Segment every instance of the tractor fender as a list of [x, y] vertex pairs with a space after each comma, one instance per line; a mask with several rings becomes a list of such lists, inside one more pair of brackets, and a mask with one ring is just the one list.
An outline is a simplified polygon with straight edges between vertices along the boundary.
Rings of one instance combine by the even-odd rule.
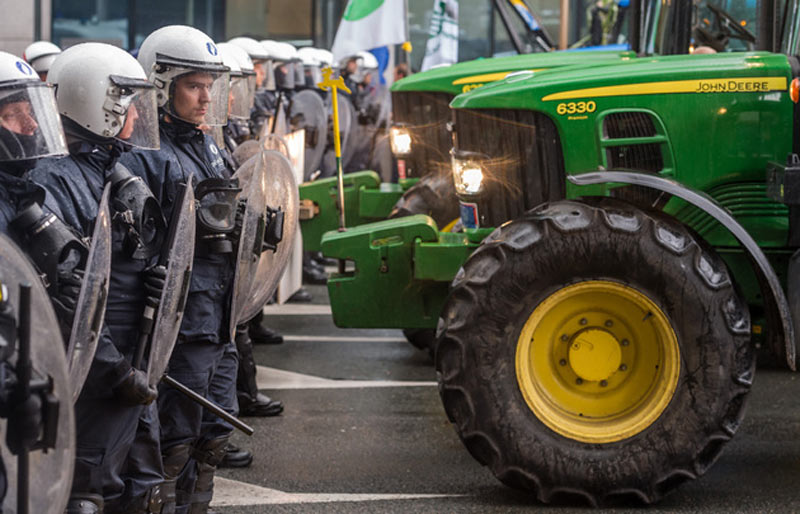
[[750, 259], [762, 290], [765, 302], [765, 308], [768, 316], [773, 315], [777, 318], [769, 325], [783, 332], [773, 340], [783, 345], [788, 366], [792, 371], [796, 370], [795, 358], [796, 348], [792, 315], [786, 296], [772, 267], [757, 243], [735, 218], [713, 198], [703, 192], [695, 190], [670, 179], [643, 173], [616, 171], [603, 171], [566, 176], [571, 183], [579, 186], [609, 183], [621, 183], [648, 187], [676, 196], [702, 210], [711, 216], [730, 232], [744, 248]]

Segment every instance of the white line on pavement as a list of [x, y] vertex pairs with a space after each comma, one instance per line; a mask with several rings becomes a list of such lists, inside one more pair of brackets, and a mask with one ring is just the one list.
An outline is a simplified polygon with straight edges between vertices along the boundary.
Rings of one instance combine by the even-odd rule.
[[317, 503], [353, 502], [426, 499], [464, 496], [462, 495], [436, 494], [379, 494], [317, 493], [291, 493], [228, 479], [217, 476], [214, 481], [214, 496], [211, 503], [213, 507], [290, 504]]
[[337, 380], [287, 371], [263, 366], [257, 366], [257, 382], [259, 389], [335, 389], [358, 388], [393, 387], [423, 387], [437, 386], [436, 382], [418, 381], [345, 380]]
[[284, 335], [284, 341], [311, 342], [342, 342], [387, 343], [407, 343], [406, 339], [402, 337], [370, 336], [326, 336], [304, 335]]
[[289, 303], [281, 305], [275, 304], [266, 305], [263, 310], [265, 315], [331, 315], [331, 309], [330, 305], [316, 304], [302, 304]]

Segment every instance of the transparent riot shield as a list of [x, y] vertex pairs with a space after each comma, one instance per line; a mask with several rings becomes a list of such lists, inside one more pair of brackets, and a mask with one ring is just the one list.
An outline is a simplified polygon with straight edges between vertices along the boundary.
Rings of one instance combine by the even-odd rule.
[[[28, 475], [29, 503], [29, 513], [60, 514], [64, 512], [70, 491], [75, 454], [75, 426], [72, 402], [72, 389], [69, 382], [67, 363], [58, 323], [53, 307], [36, 271], [22, 252], [8, 237], [0, 234], [0, 280], [5, 287], [16, 316], [19, 321], [20, 284], [31, 284], [30, 336], [31, 360], [32, 368], [30, 386], [32, 391], [38, 391], [45, 400], [42, 404], [51, 407], [43, 409], [44, 430], [35, 448], [28, 452], [29, 471]], [[0, 419], [0, 449], [8, 486], [2, 505], [2, 512], [17, 513], [18, 460], [7, 447], [7, 419]], [[14, 369], [18, 363], [16, 351], [8, 360], [9, 369]], [[10, 387], [7, 382], [2, 387]]]
[[111, 261], [111, 221], [109, 207], [110, 185], [107, 185], [102, 195], [92, 236], [82, 283], [76, 307], [67, 350], [67, 358], [73, 402], [77, 400], [89, 371], [98, 343], [104, 317], [109, 284]]
[[295, 94], [292, 100], [289, 117], [296, 129], [305, 129], [305, 139], [304, 176], [306, 180], [316, 171], [320, 168], [327, 141], [327, 113], [321, 96], [312, 90], [306, 89]]
[[158, 262], [165, 266], [167, 270], [164, 286], [154, 321], [147, 368], [148, 380], [149, 385], [156, 385], [164, 374], [178, 335], [184, 312], [184, 308], [189, 289], [195, 245], [195, 199], [190, 177], [188, 184], [182, 188], [183, 192], [181, 201], [175, 203], [171, 217], [169, 231], [164, 251]]
[[261, 253], [254, 274], [248, 282], [251, 286], [246, 300], [238, 311], [237, 320], [239, 324], [253, 318], [263, 307], [274, 292], [283, 273], [293, 248], [293, 240], [297, 231], [299, 198], [297, 184], [291, 164], [283, 154], [273, 150], [266, 150], [260, 155], [266, 170], [266, 181], [265, 200], [268, 207], [275, 210], [279, 209], [283, 214], [283, 236], [275, 251], [267, 250]]
[[246, 304], [254, 274], [259, 262], [264, 235], [266, 219], [266, 193], [267, 189], [266, 162], [263, 151], [247, 161], [239, 168], [234, 176], [243, 187], [245, 204], [237, 247], [237, 257], [234, 277], [230, 325], [230, 334], [233, 339], [239, 315]]

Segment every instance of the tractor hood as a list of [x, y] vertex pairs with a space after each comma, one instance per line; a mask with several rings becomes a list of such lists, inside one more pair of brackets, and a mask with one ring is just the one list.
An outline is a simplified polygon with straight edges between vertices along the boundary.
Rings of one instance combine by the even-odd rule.
[[516, 76], [489, 84], [475, 91], [459, 95], [450, 103], [453, 109], [514, 109], [549, 110], [550, 104], [580, 100], [594, 100], [613, 97], [681, 93], [762, 92], [786, 91], [788, 64], [785, 55], [762, 52], [747, 52], [704, 55], [682, 55], [624, 59], [619, 63], [594, 66], [574, 66], [544, 71], [530, 77]]
[[494, 81], [502, 79], [509, 73], [526, 70], [540, 71], [558, 67], [580, 65], [599, 61], [606, 62], [632, 58], [636, 53], [629, 51], [573, 51], [563, 52], [554, 52], [529, 54], [468, 61], [434, 69], [412, 75], [394, 83], [391, 88], [392, 92], [407, 91], [423, 91], [446, 92], [454, 95], [474, 89]]

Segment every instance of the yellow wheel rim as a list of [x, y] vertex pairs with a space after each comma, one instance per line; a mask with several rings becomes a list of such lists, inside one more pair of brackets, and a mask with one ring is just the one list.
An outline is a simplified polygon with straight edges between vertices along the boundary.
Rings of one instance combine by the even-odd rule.
[[658, 306], [642, 293], [628, 286], [608, 281], [597, 280], [578, 283], [558, 290], [537, 306], [524, 325], [517, 343], [516, 364], [518, 384], [529, 407], [544, 424], [560, 435], [586, 443], [608, 443], [625, 439], [643, 431], [661, 415], [673, 396], [680, 375], [680, 351], [676, 335], [668, 319]]
[[446, 225], [441, 231], [442, 232], [452, 232], [453, 229], [460, 219], [461, 218], [456, 218]]

